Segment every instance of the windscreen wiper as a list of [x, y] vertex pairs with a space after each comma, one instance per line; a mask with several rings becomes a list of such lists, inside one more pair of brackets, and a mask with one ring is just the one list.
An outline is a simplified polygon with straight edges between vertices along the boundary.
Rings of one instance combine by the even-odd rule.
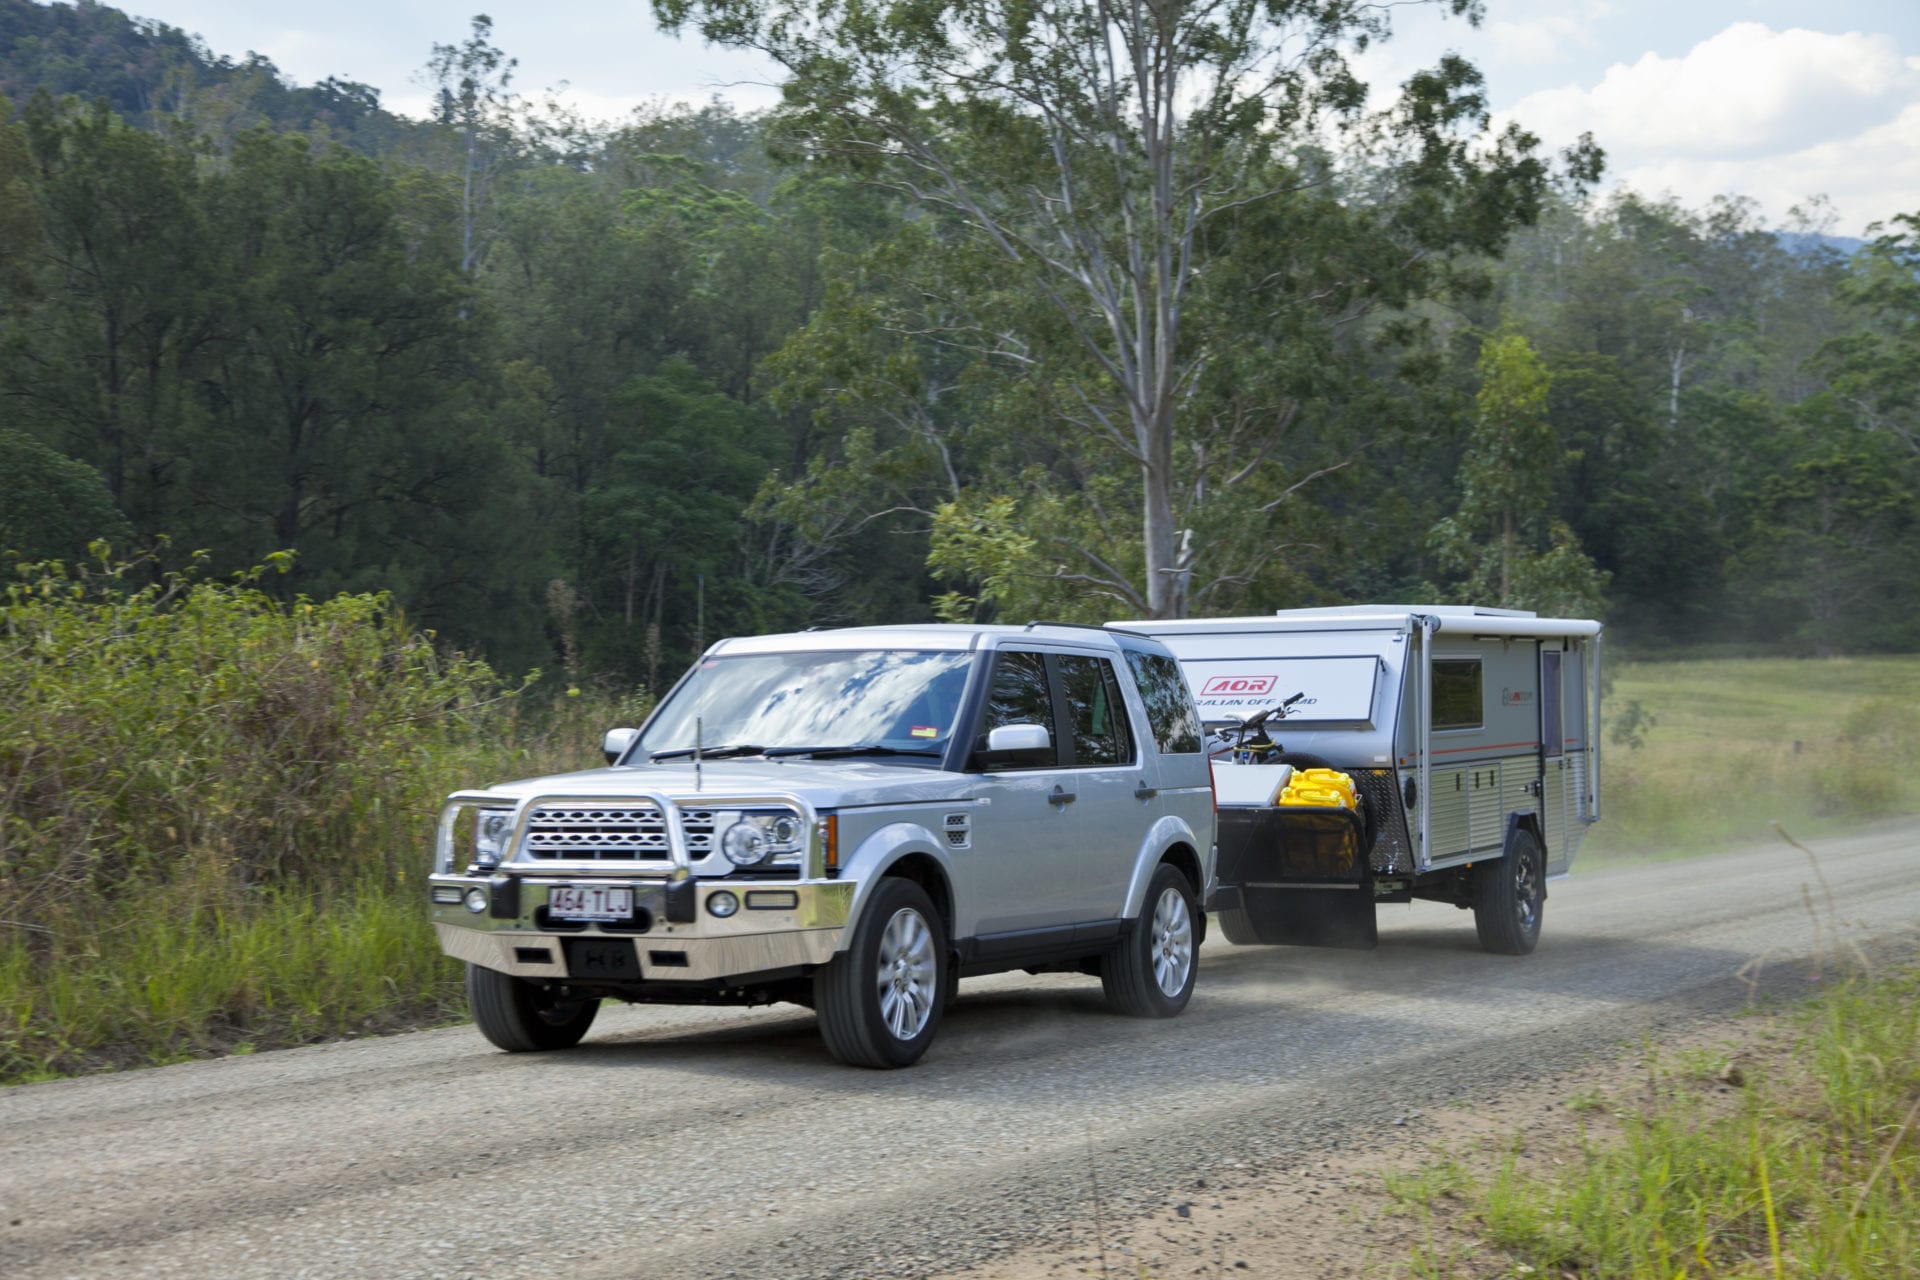
[[876, 743], [833, 746], [805, 747], [781, 747], [768, 750], [765, 754], [770, 758], [792, 755], [805, 755], [817, 758], [826, 757], [863, 755], [940, 757], [944, 755], [944, 750], [936, 748], [898, 748]]
[[674, 758], [691, 757], [698, 753], [702, 758], [709, 759], [769, 754], [766, 748], [750, 744], [730, 744], [721, 746], [700, 748], [690, 747], [671, 749], [650, 754], [650, 760], [654, 762]]

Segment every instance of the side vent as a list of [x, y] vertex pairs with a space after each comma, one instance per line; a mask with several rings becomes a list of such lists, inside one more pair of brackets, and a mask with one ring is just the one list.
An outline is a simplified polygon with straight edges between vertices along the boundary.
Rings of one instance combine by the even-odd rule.
[[966, 849], [970, 847], [970, 832], [971, 814], [962, 812], [945, 815], [944, 823], [947, 846], [951, 849]]

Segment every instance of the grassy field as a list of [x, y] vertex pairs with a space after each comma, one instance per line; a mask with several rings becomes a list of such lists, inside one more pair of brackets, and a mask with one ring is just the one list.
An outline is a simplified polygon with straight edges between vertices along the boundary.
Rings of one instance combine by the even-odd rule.
[[[1603, 712], [1610, 729], [1602, 757], [1602, 821], [1590, 836], [1582, 856], [1598, 860], [1676, 856], [1776, 838], [1769, 824], [1777, 821], [1800, 836], [1828, 833], [1869, 820], [1920, 811], [1920, 656], [1829, 659], [1756, 659], [1616, 664]], [[1628, 747], [1617, 740], [1638, 719], [1640, 744]]]
[[1910, 1280], [1920, 1276], [1920, 1022], [1920, 974], [1910, 971], [1874, 976], [1860, 972], [1787, 1016], [1785, 1034], [1752, 1056], [1696, 1050], [1669, 1055], [1650, 1045], [1644, 1082], [1621, 1093], [1575, 1095], [1569, 1105], [1583, 1116], [1577, 1138], [1556, 1140], [1519, 1132], [1495, 1167], [1451, 1159], [1387, 1177], [1385, 1190], [1398, 1207], [1428, 1222], [1429, 1238], [1396, 1273], [1424, 1280], [1533, 1276], [1609, 1280]]

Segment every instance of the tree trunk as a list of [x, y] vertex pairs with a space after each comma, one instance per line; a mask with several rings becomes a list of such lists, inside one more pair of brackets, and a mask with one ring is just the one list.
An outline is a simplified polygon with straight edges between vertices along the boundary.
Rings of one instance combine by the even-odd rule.
[[1500, 592], [1500, 607], [1508, 607], [1512, 601], [1511, 582], [1511, 573], [1515, 550], [1515, 521], [1513, 509], [1509, 507], [1503, 511], [1503, 538]]

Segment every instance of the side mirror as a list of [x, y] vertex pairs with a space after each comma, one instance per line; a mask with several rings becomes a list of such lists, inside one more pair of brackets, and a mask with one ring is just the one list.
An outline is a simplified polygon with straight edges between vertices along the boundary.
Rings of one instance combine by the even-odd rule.
[[603, 740], [602, 749], [608, 764], [613, 764], [629, 749], [638, 736], [639, 730], [632, 728], [615, 728], [607, 732]]
[[1043, 757], [1052, 747], [1051, 733], [1042, 725], [1022, 723], [1000, 726], [989, 731], [984, 749], [976, 753], [977, 762], [983, 766], [1044, 763]]

